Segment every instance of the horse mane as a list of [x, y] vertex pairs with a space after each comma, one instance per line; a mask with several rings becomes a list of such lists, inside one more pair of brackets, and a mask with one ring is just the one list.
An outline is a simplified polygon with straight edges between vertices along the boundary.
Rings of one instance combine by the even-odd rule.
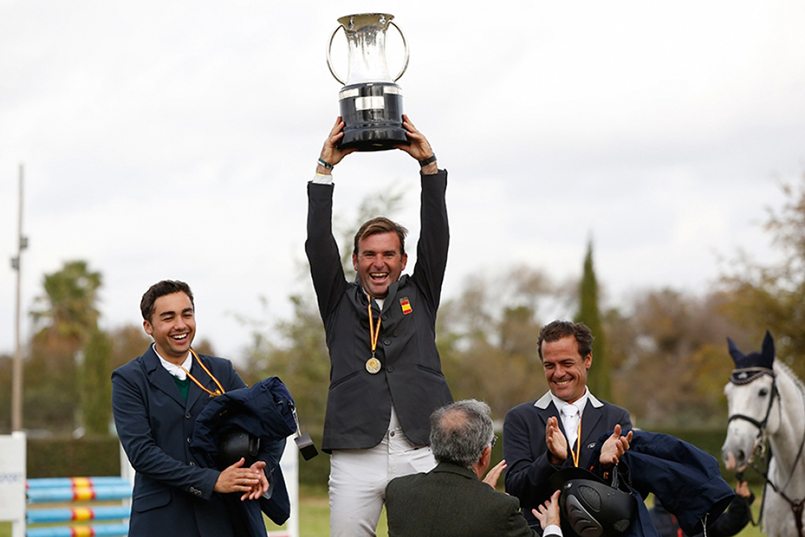
[[805, 392], [805, 384], [796, 374], [789, 365], [782, 361], [777, 358], [774, 362], [775, 367], [779, 367], [782, 372], [791, 378], [794, 383], [801, 391]]

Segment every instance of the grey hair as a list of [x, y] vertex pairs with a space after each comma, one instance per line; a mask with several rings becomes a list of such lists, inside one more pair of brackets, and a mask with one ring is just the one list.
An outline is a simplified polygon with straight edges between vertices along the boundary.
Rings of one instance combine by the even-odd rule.
[[430, 441], [433, 454], [437, 461], [450, 463], [469, 468], [479, 460], [484, 449], [492, 443], [494, 437], [494, 433], [490, 407], [486, 403], [473, 399], [455, 402], [440, 408], [433, 412], [430, 418], [431, 424]]

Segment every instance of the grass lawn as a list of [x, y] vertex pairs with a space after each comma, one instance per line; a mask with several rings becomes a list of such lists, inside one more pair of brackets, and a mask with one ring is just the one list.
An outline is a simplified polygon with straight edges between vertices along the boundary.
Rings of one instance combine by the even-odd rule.
[[[304, 537], [329, 537], [329, 507], [327, 495], [325, 489], [315, 489], [301, 488], [300, 493], [300, 512], [299, 517], [300, 535]], [[377, 537], [388, 537], [387, 524], [384, 508], [378, 526]], [[267, 526], [270, 535], [272, 531], [279, 527], [268, 521]], [[4, 537], [1, 533], [0, 537]]]

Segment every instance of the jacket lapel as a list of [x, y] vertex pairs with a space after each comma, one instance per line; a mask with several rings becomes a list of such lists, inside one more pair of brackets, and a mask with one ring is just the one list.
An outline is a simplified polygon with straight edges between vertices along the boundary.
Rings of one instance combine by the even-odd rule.
[[387, 312], [390, 308], [392, 303], [397, 301], [396, 300], [397, 291], [404, 281], [404, 280], [408, 278], [408, 275], [402, 275], [398, 280], [394, 282], [389, 286], [387, 295], [384, 301], [384, 305], [381, 312]]
[[[190, 371], [193, 376], [203, 385], [208, 389], [214, 393], [217, 388], [217, 386], [207, 373], [200, 367], [194, 358]], [[200, 389], [191, 379], [189, 387], [188, 397], [186, 405], [187, 410], [191, 409], [201, 397], [209, 397], [209, 394]], [[211, 365], [208, 363], [203, 364], [212, 372]], [[204, 360], [203, 356], [199, 355], [199, 359]]]
[[177, 386], [171, 375], [161, 364], [158, 357], [154, 351], [153, 346], [149, 346], [148, 350], [144, 355], [143, 359], [149, 381], [152, 386], [172, 399], [183, 408], [185, 404], [181, 397]]
[[534, 405], [541, 420], [543, 428], [546, 426], [548, 418], [553, 417], [557, 418], [561, 431], [565, 433], [561, 418], [559, 414], [558, 410], [554, 404], [549, 390], [541, 398], [535, 401]]
[[603, 416], [603, 411], [601, 407], [593, 405], [593, 401], [588, 399], [582, 417], [582, 435], [583, 446], [586, 446], [597, 441], [599, 436], [602, 434], [599, 428], [599, 424]]
[[544, 396], [535, 402], [534, 406], [541, 421], [543, 431], [547, 425], [547, 420], [551, 417], [556, 417], [561, 432], [567, 439], [567, 435], [561, 417], [558, 410], [550, 397], [550, 391]]

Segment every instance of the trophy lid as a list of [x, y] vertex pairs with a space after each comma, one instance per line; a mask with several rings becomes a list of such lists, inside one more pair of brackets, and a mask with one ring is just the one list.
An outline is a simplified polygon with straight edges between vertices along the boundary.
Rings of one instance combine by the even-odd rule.
[[361, 14], [354, 14], [348, 15], [338, 18], [338, 22], [342, 25], [347, 32], [355, 32], [372, 27], [384, 30], [387, 28], [388, 24], [394, 17], [394, 15], [383, 13], [363, 13]]

